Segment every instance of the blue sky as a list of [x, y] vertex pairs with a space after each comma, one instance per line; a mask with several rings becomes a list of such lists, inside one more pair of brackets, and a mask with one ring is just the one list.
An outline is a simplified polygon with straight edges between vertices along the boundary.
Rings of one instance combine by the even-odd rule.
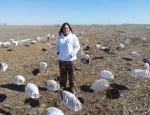
[[0, 0], [0, 24], [6, 23], [9, 25], [44, 25], [57, 24], [61, 24], [65, 22], [69, 22], [71, 24], [120, 24], [124, 23], [139, 24], [150, 24], [150, 0]]

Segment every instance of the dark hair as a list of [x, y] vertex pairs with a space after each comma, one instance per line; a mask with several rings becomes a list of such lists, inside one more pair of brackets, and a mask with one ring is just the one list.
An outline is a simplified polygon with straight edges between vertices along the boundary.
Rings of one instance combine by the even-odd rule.
[[63, 23], [63, 25], [61, 27], [60, 31], [59, 32], [59, 36], [62, 32], [63, 34], [63, 28], [66, 26], [64, 25], [68, 25], [69, 28], [72, 33], [73, 33], [73, 31], [69, 23], [67, 22]]

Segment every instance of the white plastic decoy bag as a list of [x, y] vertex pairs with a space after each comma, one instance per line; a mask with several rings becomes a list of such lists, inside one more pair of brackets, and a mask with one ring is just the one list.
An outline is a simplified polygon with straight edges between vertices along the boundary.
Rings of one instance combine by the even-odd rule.
[[2, 71], [6, 71], [6, 70], [8, 67], [9, 66], [5, 63], [0, 63], [0, 73]]
[[150, 78], [150, 72], [146, 70], [140, 70], [136, 69], [138, 70], [128, 70], [127, 73], [128, 74], [132, 77], [139, 78], [145, 77], [146, 78]]
[[38, 87], [34, 84], [32, 83], [28, 83], [25, 87], [25, 91], [28, 96], [32, 98], [39, 98], [39, 91]]
[[19, 75], [18, 75], [14, 77], [14, 82], [16, 85], [20, 85], [24, 83], [25, 79], [23, 76]]
[[45, 83], [45, 87], [49, 90], [56, 91], [60, 89], [60, 85], [55, 81], [53, 80], [47, 80]]
[[60, 110], [57, 108], [54, 107], [50, 107], [46, 109], [44, 113], [44, 115], [64, 115], [64, 113]]
[[98, 75], [104, 79], [114, 79], [114, 73], [113, 75], [110, 71], [106, 70], [103, 70], [98, 73]]
[[100, 91], [107, 90], [109, 87], [109, 82], [108, 81], [104, 79], [99, 79], [101, 80], [97, 80], [92, 84], [93, 85], [89, 88], [96, 91]]
[[82, 109], [82, 104], [81, 103], [75, 95], [67, 91], [60, 91], [59, 96], [60, 94], [60, 99], [64, 106], [68, 108], [69, 109], [76, 111], [78, 111]]
[[40, 68], [46, 68], [47, 67], [47, 63], [43, 62], [40, 63]]

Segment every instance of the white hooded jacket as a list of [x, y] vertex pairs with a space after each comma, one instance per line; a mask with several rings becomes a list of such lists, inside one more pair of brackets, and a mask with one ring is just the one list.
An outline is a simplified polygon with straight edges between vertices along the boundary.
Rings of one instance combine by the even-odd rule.
[[59, 52], [58, 57], [59, 60], [66, 61], [73, 61], [77, 59], [77, 56], [76, 55], [80, 48], [79, 41], [77, 37], [75, 36], [77, 35], [72, 34], [71, 30], [70, 33], [66, 36], [65, 37], [63, 33], [61, 33], [61, 35], [57, 38], [55, 48], [56, 53]]

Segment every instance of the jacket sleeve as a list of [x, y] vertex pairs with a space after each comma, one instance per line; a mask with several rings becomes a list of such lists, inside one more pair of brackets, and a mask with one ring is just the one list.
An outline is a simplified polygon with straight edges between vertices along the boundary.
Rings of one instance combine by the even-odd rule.
[[59, 36], [56, 41], [55, 47], [55, 51], [56, 53], [60, 52], [59, 41]]
[[73, 46], [73, 50], [70, 55], [73, 57], [76, 55], [80, 48], [80, 46], [78, 38], [76, 36], [74, 37]]

